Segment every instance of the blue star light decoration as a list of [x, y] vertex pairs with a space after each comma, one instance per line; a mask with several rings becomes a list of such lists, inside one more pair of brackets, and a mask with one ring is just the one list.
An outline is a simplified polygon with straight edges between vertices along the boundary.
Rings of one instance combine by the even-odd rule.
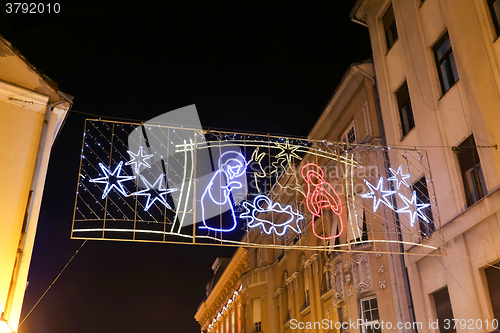
[[143, 165], [148, 168], [152, 168], [150, 164], [146, 162], [146, 160], [154, 156], [153, 154], [145, 155], [144, 152], [142, 145], [136, 155], [131, 151], [128, 150], [127, 152], [129, 155], [131, 159], [129, 162], [125, 163], [125, 165], [134, 165], [134, 169], [136, 173], [139, 171], [141, 165]]
[[146, 187], [145, 189], [133, 193], [130, 195], [137, 196], [147, 196], [147, 201], [144, 210], [148, 211], [150, 207], [154, 204], [155, 201], [159, 201], [162, 204], [169, 209], [172, 209], [170, 205], [166, 202], [166, 194], [173, 192], [178, 190], [176, 189], [167, 189], [163, 187], [163, 179], [165, 175], [161, 174], [156, 180], [154, 184], [151, 184], [144, 176], [140, 175], [140, 177]]
[[122, 183], [130, 180], [135, 179], [135, 176], [121, 176], [120, 173], [122, 172], [123, 162], [122, 160], [115, 169], [111, 173], [111, 170], [107, 168], [103, 163], [98, 163], [104, 175], [105, 176], [98, 178], [88, 180], [94, 183], [101, 183], [106, 184], [103, 192], [102, 199], [106, 198], [110, 191], [114, 188], [120, 193], [124, 196], [127, 196], [126, 191]]
[[393, 206], [387, 197], [393, 195], [396, 191], [383, 190], [383, 179], [384, 178], [380, 177], [376, 187], [373, 186], [370, 182], [365, 179], [364, 181], [368, 187], [371, 193], [366, 193], [361, 195], [362, 198], [369, 199], [373, 199], [373, 211], [376, 212], [380, 204], [381, 203], [387, 206], [388, 208], [393, 209]]
[[392, 176], [386, 180], [391, 181], [395, 181], [397, 190], [399, 190], [402, 183], [403, 184], [410, 188], [410, 185], [405, 180], [410, 178], [410, 174], [403, 174], [402, 171], [402, 166], [399, 166], [398, 170], [394, 171], [391, 167], [389, 169], [392, 174]]
[[[299, 226], [299, 221], [305, 218], [298, 212], [293, 210], [293, 208], [289, 205], [283, 206], [278, 203], [272, 203], [271, 199], [263, 195], [259, 195], [254, 198], [253, 203], [247, 202], [243, 202], [243, 207], [246, 211], [239, 216], [244, 219], [244, 218], [248, 219], [248, 228], [254, 228], [261, 226], [264, 232], [269, 235], [273, 232], [279, 236], [284, 235], [288, 227], [296, 233], [301, 233]], [[266, 216], [269, 218], [284, 221], [281, 223], [275, 223], [272, 221], [264, 218], [260, 218], [260, 216]], [[285, 216], [282, 218], [279, 216]]]
[[415, 221], [415, 219], [418, 215], [422, 219], [427, 223], [430, 223], [426, 215], [421, 211], [430, 206], [430, 203], [417, 203], [416, 191], [413, 191], [411, 199], [409, 199], [400, 193], [398, 193], [401, 199], [402, 199], [406, 206], [397, 210], [397, 213], [410, 213], [410, 224], [413, 228]]

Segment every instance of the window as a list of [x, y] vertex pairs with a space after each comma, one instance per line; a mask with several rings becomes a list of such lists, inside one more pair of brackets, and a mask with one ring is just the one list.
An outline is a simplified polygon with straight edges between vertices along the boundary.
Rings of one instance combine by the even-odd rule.
[[330, 275], [331, 274], [330, 271], [325, 268], [323, 274], [322, 290], [322, 294], [323, 294], [330, 290], [332, 287]]
[[490, 297], [493, 314], [494, 319], [498, 320], [500, 323], [500, 263], [496, 263], [495, 267], [489, 267], [485, 269], [485, 273]]
[[486, 189], [485, 182], [475, 142], [473, 135], [468, 138], [457, 147], [452, 148], [456, 151], [460, 166], [468, 206], [472, 205], [486, 195]]
[[414, 119], [412, 110], [410, 97], [406, 80], [403, 85], [399, 88], [396, 94], [400, 118], [401, 127], [402, 133], [402, 137], [405, 137], [409, 132], [409, 131], [415, 127]]
[[454, 318], [448, 291], [447, 286], [445, 288], [433, 294], [434, 302], [435, 303], [436, 313], [439, 325], [439, 333], [455, 333], [454, 325], [447, 325], [445, 330], [445, 323], [449, 320], [452, 324]]
[[356, 141], [356, 133], [354, 120], [349, 126], [342, 136], [341, 139], [341, 141], [347, 144], [355, 143]]
[[500, 36], [500, 22], [499, 24], [500, 18], [500, 0], [487, 0], [488, 4], [493, 23], [497, 36]]
[[261, 332], [261, 315], [260, 298], [257, 298], [252, 300], [253, 310], [253, 322], [254, 332]]
[[378, 306], [376, 297], [372, 297], [366, 298], [360, 300], [361, 306], [361, 314], [363, 322], [363, 328], [362, 333], [380, 333], [381, 331], [380, 327], [379, 318]]
[[398, 39], [397, 27], [396, 26], [395, 17], [392, 4], [384, 15], [382, 20], [383, 22], [386, 40], [387, 46], [387, 50], [389, 51]]
[[440, 40], [436, 44], [433, 48], [442, 90], [443, 94], [447, 92], [454, 84], [458, 79], [458, 74], [454, 57], [449, 36], [447, 31]]
[[303, 309], [304, 309], [310, 306], [310, 300], [309, 283], [309, 279], [307, 269], [305, 269], [304, 272], [304, 278], [305, 296]]
[[[421, 210], [421, 213], [427, 217], [428, 221], [427, 221], [418, 215], [420, 234], [422, 238], [430, 236], [435, 230], [435, 226], [433, 222], [432, 215], [431, 207], [430, 206]], [[430, 204], [430, 200], [425, 176], [422, 176], [419, 181], [417, 181], [413, 186], [414, 191], [415, 189], [416, 194], [417, 204]]]

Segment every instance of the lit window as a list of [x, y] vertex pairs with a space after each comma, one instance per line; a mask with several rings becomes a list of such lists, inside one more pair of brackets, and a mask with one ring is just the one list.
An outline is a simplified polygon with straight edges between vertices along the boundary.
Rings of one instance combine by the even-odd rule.
[[402, 136], [405, 137], [409, 132], [409, 131], [415, 127], [414, 119], [412, 109], [410, 97], [406, 80], [403, 85], [400, 87], [396, 93], [396, 97], [397, 99], [400, 118], [402, 132]]
[[458, 74], [455, 61], [454, 55], [452, 49], [451, 44], [448, 33], [447, 31], [440, 40], [436, 44], [433, 48], [442, 90], [443, 94], [447, 92], [454, 84], [458, 79]]
[[378, 306], [376, 297], [372, 297], [366, 298], [360, 300], [361, 304], [361, 312], [363, 323], [363, 333], [380, 333], [381, 331], [380, 327], [379, 318]]
[[[420, 211], [425, 216], [426, 216], [428, 221], [426, 221], [418, 215], [420, 233], [422, 237], [427, 237], [431, 235], [435, 230], [435, 226], [432, 219], [432, 213], [430, 205]], [[420, 180], [413, 185], [413, 189], [415, 190], [416, 194], [417, 204], [426, 204], [430, 204], [430, 200], [425, 176], [422, 176]]]
[[488, 4], [490, 11], [490, 12], [495, 29], [497, 36], [500, 36], [500, 0], [488, 0]]
[[473, 135], [472, 135], [464, 141], [464, 142], [454, 149], [457, 153], [464, 185], [466, 196], [468, 206], [472, 205], [486, 195], [486, 187], [481, 165], [475, 142]]
[[387, 46], [387, 50], [389, 51], [398, 39], [398, 34], [395, 19], [395, 17], [392, 4], [384, 15], [382, 20], [383, 22], [386, 40]]

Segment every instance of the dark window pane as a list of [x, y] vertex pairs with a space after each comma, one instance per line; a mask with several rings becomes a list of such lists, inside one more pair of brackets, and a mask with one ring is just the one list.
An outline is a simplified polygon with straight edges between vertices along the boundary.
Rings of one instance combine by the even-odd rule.
[[402, 133], [403, 137], [407, 135], [410, 130], [415, 127], [414, 119], [412, 110], [410, 97], [408, 87], [406, 81], [399, 89], [396, 93], [396, 97], [397, 99], [400, 117]]
[[437, 67], [442, 89], [443, 94], [447, 92], [453, 85], [458, 79], [458, 73], [448, 33], [445, 33], [442, 38], [438, 41], [434, 47], [434, 53]]
[[372, 311], [372, 320], [379, 320], [379, 316], [378, 309], [376, 309]]
[[374, 298], [370, 300], [371, 304], [371, 308], [374, 309], [378, 308], [377, 301], [377, 300], [378, 299]]
[[487, 281], [488, 287], [494, 319], [496, 319], [500, 322], [500, 269], [500, 264], [496, 264], [495, 267], [489, 267], [485, 269], [485, 273]]
[[440, 65], [441, 77], [442, 83], [444, 87], [444, 90], [447, 91], [449, 90], [451, 86], [450, 85], [448, 71], [447, 61], [446, 60]]
[[367, 321], [371, 321], [372, 319], [372, 317], [370, 311], [366, 311], [365, 313], [364, 311], [364, 319]]
[[500, 34], [500, 0], [488, 0], [488, 3], [490, 12], [495, 29], [497, 36], [499, 36]]
[[441, 59], [442, 59], [451, 48], [451, 46], [449, 38], [446, 38], [443, 42], [439, 47], [436, 52], [438, 58]]
[[472, 135], [455, 148], [459, 162], [468, 206], [473, 204], [486, 195], [486, 186], [475, 142], [473, 135]]
[[439, 329], [440, 333], [455, 333], [456, 331], [451, 324], [449, 329], [445, 329], [445, 320], [448, 319], [452, 324], [454, 318], [448, 291], [447, 286], [445, 288], [433, 294], [435, 304], [436, 312], [439, 324]]
[[383, 17], [383, 22], [386, 39], [387, 47], [388, 50], [390, 50], [398, 38], [397, 28], [396, 25], [394, 13], [392, 5], [391, 5], [386, 12]]

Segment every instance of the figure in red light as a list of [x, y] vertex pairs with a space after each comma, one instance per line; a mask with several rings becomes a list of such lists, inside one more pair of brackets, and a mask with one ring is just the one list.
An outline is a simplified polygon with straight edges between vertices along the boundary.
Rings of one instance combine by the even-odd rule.
[[[341, 215], [342, 211], [342, 203], [340, 197], [331, 185], [324, 178], [324, 171], [317, 165], [313, 163], [308, 163], [302, 167], [301, 174], [307, 184], [307, 189], [306, 204], [309, 211], [312, 215], [312, 229], [316, 237], [326, 240], [339, 237], [343, 231], [343, 224]], [[329, 208], [339, 217], [340, 223], [338, 234], [326, 237], [321, 236], [316, 233], [315, 224], [315, 219], [321, 216], [321, 212], [323, 208]]]

